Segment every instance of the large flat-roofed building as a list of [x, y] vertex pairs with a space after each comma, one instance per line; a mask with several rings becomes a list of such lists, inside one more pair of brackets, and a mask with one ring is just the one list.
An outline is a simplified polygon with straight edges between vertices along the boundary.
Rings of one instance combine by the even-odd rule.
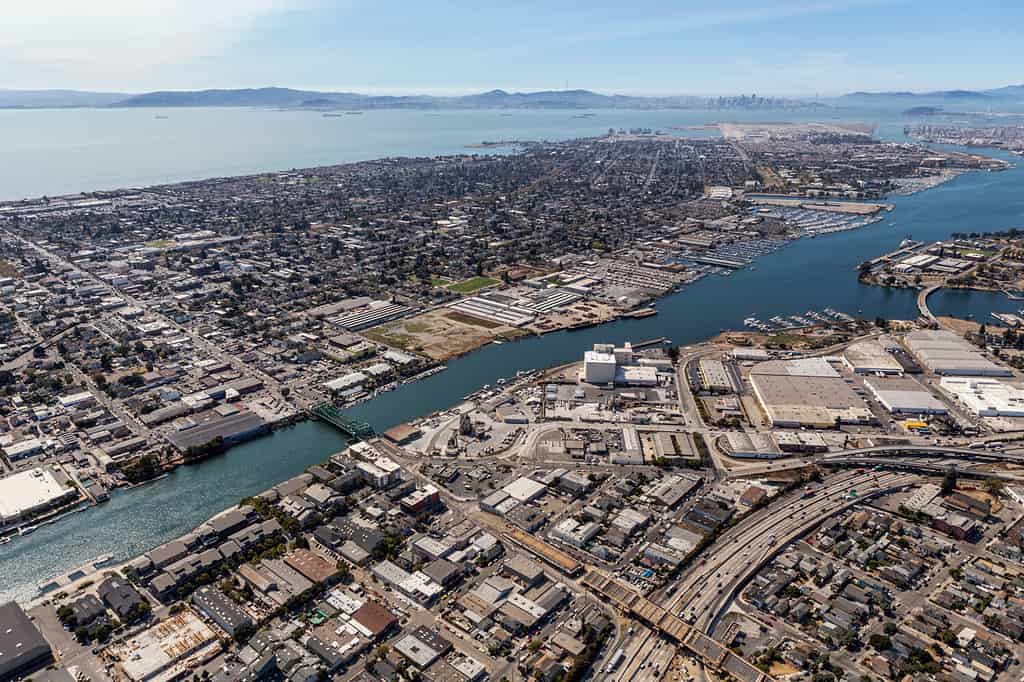
[[42, 452], [44, 444], [43, 441], [37, 438], [27, 438], [11, 444], [3, 446], [2, 451], [9, 461], [14, 462]]
[[543, 495], [547, 487], [543, 484], [526, 477], [521, 477], [505, 486], [501, 489], [510, 496], [522, 503], [533, 501]]
[[267, 431], [269, 427], [266, 421], [254, 412], [240, 411], [228, 416], [216, 417], [188, 428], [171, 433], [167, 437], [168, 442], [180, 451], [184, 452], [191, 448], [199, 448], [216, 442], [231, 443], [239, 442], [256, 436]]
[[847, 424], [864, 424], [874, 422], [874, 417], [863, 401], [825, 360], [818, 358], [787, 361], [770, 361], [757, 366], [750, 372], [750, 382], [756, 397], [772, 425], [776, 427], [792, 427], [833, 428], [837, 422]]
[[952, 395], [957, 402], [976, 415], [983, 417], [1024, 417], [1024, 389], [996, 379], [955, 377], [944, 377], [940, 383], [942, 389]]
[[1013, 376], [1012, 371], [1006, 367], [998, 365], [987, 358], [973, 346], [955, 334], [945, 330], [919, 330], [907, 334], [904, 339], [906, 345], [919, 362], [934, 373], [947, 376], [994, 376], [1009, 377]]
[[58, 480], [57, 476], [48, 468], [40, 467], [17, 473], [0, 480], [0, 528], [15, 524], [37, 513], [74, 500], [78, 494], [75, 489]]
[[468, 297], [448, 305], [451, 309], [460, 313], [495, 324], [517, 327], [521, 327], [530, 323], [536, 318], [536, 312], [528, 308], [486, 295]]
[[930, 393], [926, 388], [913, 379], [901, 377], [887, 377], [870, 377], [864, 380], [864, 384], [873, 397], [887, 410], [893, 414], [946, 414], [948, 410], [947, 406]]
[[753, 459], [771, 459], [780, 457], [781, 453], [777, 445], [767, 433], [730, 431], [725, 433], [726, 442], [730, 456], [738, 458]]
[[614, 383], [622, 385], [643, 386], [655, 386], [659, 383], [656, 366], [643, 365], [636, 363], [632, 345], [628, 342], [621, 347], [617, 347], [612, 344], [595, 344], [592, 350], [585, 352], [582, 379], [585, 383], [598, 384]]
[[701, 390], [713, 393], [728, 393], [735, 390], [734, 382], [731, 373], [723, 361], [710, 358], [703, 358], [698, 361], [697, 372]]
[[192, 601], [199, 610], [208, 618], [212, 620], [227, 633], [232, 636], [244, 628], [250, 627], [254, 625], [252, 618], [219, 588], [211, 586], [204, 586], [195, 591], [192, 596]]
[[53, 661], [52, 649], [19, 605], [13, 602], [0, 605], [0, 680], [6, 681], [24, 677], [49, 664]]
[[627, 365], [616, 367], [614, 382], [617, 384], [627, 386], [658, 386], [658, 377], [657, 368], [652, 366]]
[[348, 331], [358, 331], [382, 324], [402, 317], [414, 311], [411, 307], [386, 301], [380, 301], [374, 300], [361, 309], [338, 315], [327, 320], [331, 323]]
[[854, 372], [860, 374], [874, 374], [899, 375], [903, 374], [903, 368], [893, 355], [888, 352], [879, 341], [872, 339], [851, 344], [843, 353], [843, 359], [846, 365]]

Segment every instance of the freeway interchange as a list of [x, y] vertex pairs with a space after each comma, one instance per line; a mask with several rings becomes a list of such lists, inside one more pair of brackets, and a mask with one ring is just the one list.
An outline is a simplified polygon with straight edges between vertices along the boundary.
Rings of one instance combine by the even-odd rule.
[[[720, 618], [728, 609], [736, 595], [749, 578], [782, 549], [825, 519], [872, 497], [894, 491], [919, 481], [920, 477], [913, 474], [884, 472], [845, 472], [827, 478], [820, 494], [808, 498], [796, 492], [785, 495], [769, 507], [752, 512], [718, 538], [679, 578], [660, 593], [651, 596], [652, 601], [664, 604], [664, 609], [712, 638]], [[662, 633], [656, 628], [644, 628], [626, 643], [625, 663], [612, 680], [661, 679], [651, 676], [665, 672]]]

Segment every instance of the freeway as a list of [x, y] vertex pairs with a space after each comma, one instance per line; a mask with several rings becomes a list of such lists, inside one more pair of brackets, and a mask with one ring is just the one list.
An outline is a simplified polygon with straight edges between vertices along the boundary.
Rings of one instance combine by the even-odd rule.
[[972, 460], [1007, 462], [1018, 464], [1024, 464], [1024, 455], [1019, 455], [1002, 452], [937, 445], [889, 445], [839, 451], [825, 455], [823, 459], [833, 457], [852, 457], [869, 456], [889, 454], [907, 456], [930, 456], [953, 457]]
[[713, 631], [719, 617], [734, 595], [760, 568], [790, 542], [803, 535], [823, 520], [869, 497], [901, 488], [919, 479], [915, 474], [867, 472], [839, 474], [826, 480], [821, 493], [811, 498], [802, 498], [801, 493], [791, 493], [767, 510], [755, 512], [723, 535], [697, 567], [686, 576], [677, 591], [678, 595], [669, 610], [682, 612], [684, 619], [709, 633]]
[[[762, 464], [751, 464], [731, 471], [728, 478], [746, 478], [800, 468], [818, 463], [826, 465], [840, 465], [845, 463], [851, 466], [874, 466], [879, 464], [878, 458], [882, 456], [891, 457], [884, 462], [889, 465], [905, 460], [907, 468], [911, 467], [915, 458], [938, 458], [949, 464], [956, 464], [966, 461], [973, 463], [997, 462], [1024, 465], [1024, 453], [1008, 452], [935, 445], [887, 445], [831, 452], [820, 455], [770, 461]], [[968, 470], [960, 469], [962, 473]]]
[[1019, 482], [1024, 481], [1024, 476], [1011, 473], [991, 471], [973, 468], [977, 465], [963, 467], [960, 460], [935, 458], [928, 461], [923, 461], [919, 458], [891, 458], [879, 463], [877, 458], [867, 458], [844, 457], [822, 460], [818, 463], [830, 467], [868, 467], [883, 468], [889, 470], [910, 471], [927, 475], [944, 476], [951, 468], [955, 468], [958, 476], [967, 478], [996, 479], [1011, 482]]
[[[698, 629], [712, 635], [719, 619], [748, 580], [788, 544], [805, 534], [823, 520], [873, 496], [901, 489], [920, 479], [916, 474], [880, 472], [845, 472], [827, 478], [821, 494], [811, 498], [803, 498], [801, 493], [790, 493], [764, 509], [753, 512], [723, 534], [701, 559], [688, 570], [676, 584], [675, 598], [670, 601], [667, 610], [693, 624]], [[657, 664], [656, 649], [651, 648], [654, 635], [650, 634], [632, 651], [624, 670], [617, 679], [632, 680], [641, 672]]]

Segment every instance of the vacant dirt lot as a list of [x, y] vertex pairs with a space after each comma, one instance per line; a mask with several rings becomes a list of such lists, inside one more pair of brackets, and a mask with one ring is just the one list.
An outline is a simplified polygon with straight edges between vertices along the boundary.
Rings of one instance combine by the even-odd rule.
[[368, 337], [386, 344], [421, 354], [441, 362], [472, 351], [498, 338], [513, 338], [523, 335], [522, 331], [512, 327], [500, 326], [446, 309], [439, 309], [372, 329], [364, 333]]

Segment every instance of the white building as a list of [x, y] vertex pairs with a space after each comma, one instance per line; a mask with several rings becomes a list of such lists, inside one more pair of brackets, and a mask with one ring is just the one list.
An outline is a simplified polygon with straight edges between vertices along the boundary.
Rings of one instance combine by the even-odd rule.
[[42, 452], [44, 445], [40, 439], [36, 438], [29, 438], [8, 445], [4, 445], [2, 449], [9, 461], [14, 462]]
[[592, 350], [584, 353], [584, 363], [583, 380], [588, 383], [595, 384], [617, 383], [627, 385], [648, 386], [657, 385], [657, 368], [653, 366], [641, 366], [636, 364], [632, 345], [627, 341], [621, 348], [610, 344], [595, 344]]
[[584, 353], [584, 380], [589, 383], [596, 384], [606, 384], [614, 381], [616, 370], [616, 359], [614, 353], [603, 350], [597, 350], [599, 345], [595, 345], [595, 349]]
[[846, 365], [854, 372], [860, 374], [872, 374], [901, 375], [903, 371], [902, 367], [893, 355], [886, 351], [885, 347], [878, 341], [873, 339], [852, 344], [843, 352], [843, 359]]
[[502, 490], [511, 497], [522, 503], [530, 502], [540, 497], [546, 490], [546, 486], [543, 484], [526, 477], [521, 477], [516, 480], [506, 485]]
[[401, 470], [400, 466], [388, 457], [379, 457], [371, 461], [360, 462], [355, 466], [365, 481], [376, 488], [381, 489], [388, 489], [402, 480]]
[[59, 397], [58, 401], [62, 407], [66, 410], [88, 406], [95, 403], [95, 398], [89, 391], [84, 391]]
[[0, 528], [14, 524], [33, 514], [69, 501], [73, 500], [77, 494], [76, 490], [58, 481], [53, 472], [46, 468], [36, 468], [17, 473], [6, 478], [0, 479]]
[[323, 383], [324, 388], [333, 393], [343, 391], [350, 388], [363, 385], [370, 378], [362, 372], [354, 372]]
[[581, 523], [572, 518], [566, 518], [556, 525], [550, 532], [551, 537], [576, 547], [583, 547], [599, 534], [601, 528], [598, 524], [593, 522]]
[[975, 414], [982, 417], [1024, 417], [1024, 389], [996, 379], [976, 378], [944, 377], [940, 383], [941, 388], [953, 396], [956, 401]]

